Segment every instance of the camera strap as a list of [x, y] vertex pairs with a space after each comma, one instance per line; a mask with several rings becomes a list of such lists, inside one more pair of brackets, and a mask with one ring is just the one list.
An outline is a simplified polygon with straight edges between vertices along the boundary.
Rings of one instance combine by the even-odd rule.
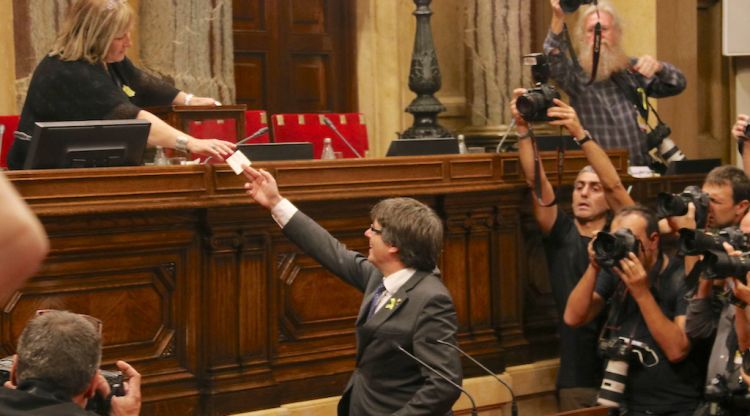
[[[595, 82], [599, 64], [601, 49], [601, 37], [602, 39], [601, 30], [602, 32], [598, 7], [596, 8], [597, 19], [594, 29], [594, 41], [592, 47], [592, 70], [589, 81], [585, 84], [588, 86]], [[563, 31], [568, 47], [569, 53], [573, 61], [580, 68], [580, 63], [578, 60], [577, 55], [573, 47], [573, 44], [566, 24], [563, 24]], [[595, 0], [594, 5], [598, 6]]]
[[[553, 187], [553, 198], [549, 203], [545, 203], [542, 198], [542, 185], [541, 181], [542, 163], [537, 146], [536, 139], [532, 129], [529, 127], [530, 140], [531, 140], [534, 153], [534, 187], [533, 192], [539, 206], [544, 207], [554, 206], [557, 202], [556, 191]], [[563, 166], [564, 160], [565, 146], [564, 142], [558, 146], [557, 159], [557, 188], [561, 187], [562, 181]]]
[[646, 89], [642, 87], [634, 75], [628, 69], [614, 74], [611, 78], [629, 100], [631, 101], [641, 117], [643, 118], [650, 130], [654, 129], [649, 123], [649, 114], [653, 113], [657, 120], [658, 124], [664, 124], [658, 113], [649, 101]]

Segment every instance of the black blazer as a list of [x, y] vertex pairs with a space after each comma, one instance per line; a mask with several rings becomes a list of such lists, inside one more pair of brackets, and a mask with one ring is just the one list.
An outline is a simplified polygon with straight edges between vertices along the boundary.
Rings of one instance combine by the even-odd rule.
[[363, 416], [368, 415], [423, 415], [436, 416], [452, 414], [451, 408], [461, 392], [393, 347], [394, 342], [440, 371], [457, 384], [462, 384], [462, 367], [456, 351], [446, 346], [427, 343], [425, 338], [443, 339], [454, 344], [457, 325], [455, 309], [450, 294], [437, 275], [421, 271], [416, 272], [370, 320], [366, 320], [367, 309], [375, 290], [382, 280], [383, 274], [359, 252], [349, 250], [314, 221], [301, 212], [297, 212], [282, 230], [286, 236], [335, 275], [364, 293], [364, 297], [356, 324], [357, 347], [356, 366], [339, 403], [339, 415]]

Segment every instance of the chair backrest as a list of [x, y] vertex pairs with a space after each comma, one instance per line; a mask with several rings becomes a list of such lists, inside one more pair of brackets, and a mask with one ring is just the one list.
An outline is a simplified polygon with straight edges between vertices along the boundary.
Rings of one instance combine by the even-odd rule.
[[[248, 110], [245, 112], [246, 124], [246, 135], [251, 135], [264, 127], [268, 127], [268, 118], [266, 110]], [[270, 143], [271, 134], [269, 129], [269, 132], [252, 140], [251, 143]]]
[[3, 127], [3, 131], [0, 137], [0, 168], [7, 168], [7, 154], [14, 140], [14, 133], [18, 127], [20, 116], [18, 115], [10, 115], [6, 116], [0, 116], [0, 123]]
[[277, 114], [272, 116], [273, 137], [275, 142], [295, 142], [304, 141], [313, 143], [315, 159], [321, 158], [324, 138], [331, 138], [332, 146], [335, 152], [341, 152], [343, 158], [357, 158], [355, 154], [324, 121], [324, 117], [328, 119], [360, 155], [364, 157], [369, 147], [367, 131], [364, 115], [360, 113], [345, 113], [311, 114]]

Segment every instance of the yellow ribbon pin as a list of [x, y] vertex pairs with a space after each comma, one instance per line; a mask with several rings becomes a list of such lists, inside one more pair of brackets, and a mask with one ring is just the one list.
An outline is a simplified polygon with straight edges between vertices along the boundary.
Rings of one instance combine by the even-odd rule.
[[385, 306], [385, 308], [389, 310], [393, 310], [401, 301], [401, 299], [399, 298], [391, 298]]
[[131, 89], [128, 85], [123, 85], [122, 89], [123, 91], [127, 96], [131, 98], [136, 95], [135, 91]]

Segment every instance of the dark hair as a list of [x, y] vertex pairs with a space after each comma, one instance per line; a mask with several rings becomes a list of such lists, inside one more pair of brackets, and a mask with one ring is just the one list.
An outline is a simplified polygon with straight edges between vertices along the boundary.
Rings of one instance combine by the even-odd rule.
[[29, 321], [18, 340], [16, 373], [18, 382], [33, 379], [42, 381], [56, 388], [55, 393], [71, 398], [84, 392], [96, 374], [101, 360], [101, 338], [95, 326], [81, 315], [65, 311], [49, 311]]
[[659, 231], [657, 216], [653, 210], [645, 206], [639, 204], [624, 207], [617, 211], [614, 218], [620, 218], [629, 215], [637, 215], [643, 218], [646, 222], [646, 232], [648, 237], [650, 238], [652, 234]]
[[718, 186], [731, 185], [733, 197], [733, 201], [735, 205], [744, 200], [750, 200], [750, 180], [744, 171], [735, 166], [729, 165], [724, 165], [712, 169], [707, 175], [703, 184], [709, 184]]
[[382, 238], [384, 242], [398, 248], [400, 260], [408, 267], [424, 271], [431, 271], [436, 267], [439, 254], [442, 250], [443, 236], [443, 222], [431, 208], [412, 198], [391, 198], [378, 202], [371, 210], [371, 217], [373, 221], [377, 221], [382, 229]]

